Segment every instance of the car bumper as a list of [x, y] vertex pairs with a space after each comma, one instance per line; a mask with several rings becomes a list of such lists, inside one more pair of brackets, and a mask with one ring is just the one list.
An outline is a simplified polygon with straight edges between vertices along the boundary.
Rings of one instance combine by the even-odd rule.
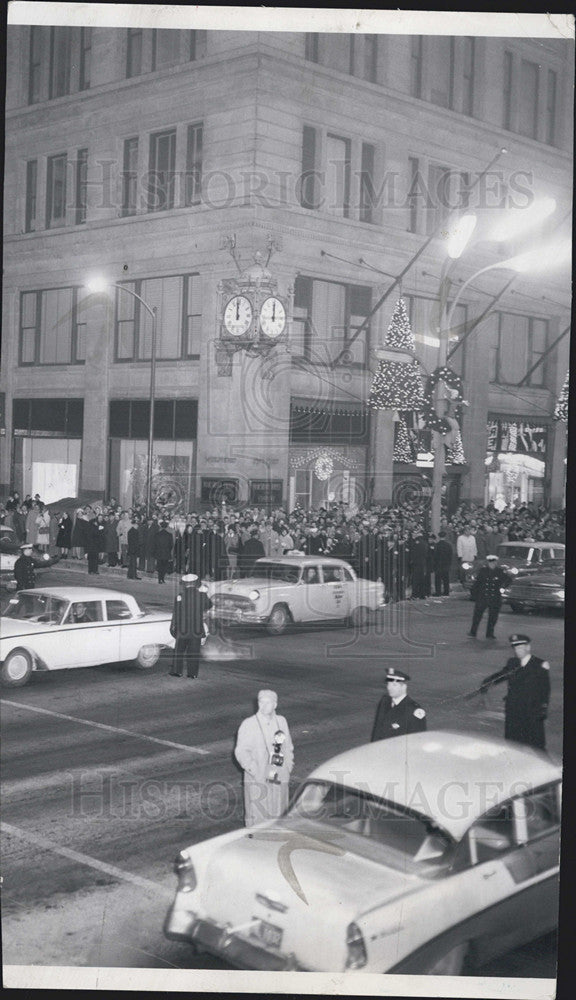
[[212, 921], [199, 918], [174, 906], [168, 912], [164, 927], [165, 936], [170, 939], [189, 943], [201, 951], [205, 951], [222, 958], [230, 964], [238, 968], [262, 971], [308, 971], [291, 955], [285, 955], [271, 951], [238, 931], [231, 930]]
[[222, 625], [243, 625], [241, 624], [256, 625], [265, 624], [268, 619], [268, 614], [261, 614], [254, 610], [237, 608], [239, 609], [213, 609], [208, 614], [208, 621]]

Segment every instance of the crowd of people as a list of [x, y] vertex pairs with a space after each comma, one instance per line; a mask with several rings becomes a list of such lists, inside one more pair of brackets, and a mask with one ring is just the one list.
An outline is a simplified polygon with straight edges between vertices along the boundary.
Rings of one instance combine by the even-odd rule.
[[220, 580], [236, 576], [250, 576], [258, 557], [277, 557], [294, 551], [342, 558], [350, 562], [361, 577], [384, 582], [388, 600], [447, 595], [461, 562], [486, 559], [502, 542], [526, 539], [564, 542], [565, 513], [518, 502], [500, 511], [492, 505], [461, 504], [451, 516], [442, 516], [438, 537], [428, 530], [429, 509], [425, 503], [409, 502], [392, 506], [375, 505], [360, 509], [338, 501], [315, 510], [271, 510], [249, 507], [239, 510], [224, 507], [178, 515], [160, 506], [149, 512], [141, 505], [123, 509], [114, 497], [106, 503], [86, 505], [68, 513], [54, 504], [47, 507], [38, 495], [21, 500], [15, 491], [0, 508], [0, 521], [11, 526], [19, 543], [29, 542], [53, 555], [87, 561], [89, 575], [97, 574], [101, 565], [126, 567], [130, 578], [138, 578], [138, 572], [156, 573], [161, 584], [169, 573], [194, 573], [202, 579]]

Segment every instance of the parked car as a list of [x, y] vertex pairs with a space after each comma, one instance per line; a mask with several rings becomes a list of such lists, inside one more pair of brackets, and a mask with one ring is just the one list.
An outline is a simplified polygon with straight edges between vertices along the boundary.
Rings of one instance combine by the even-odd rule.
[[[562, 567], [565, 559], [565, 547], [564, 543], [529, 540], [524, 540], [515, 542], [505, 542], [498, 546], [499, 565], [512, 576], [532, 574], [543, 564], [552, 562]], [[475, 560], [473, 564], [464, 562], [460, 565], [463, 572], [462, 581], [465, 587], [470, 590], [480, 567], [486, 565], [485, 560]]]
[[316, 769], [299, 789], [285, 814], [279, 819], [222, 835], [182, 849], [174, 864], [179, 886], [163, 927], [167, 936], [220, 956], [234, 966], [262, 970], [300, 970], [339, 973], [346, 971], [455, 975], [483, 964], [552, 930], [557, 924], [561, 769], [542, 753], [513, 743], [480, 736], [438, 731], [398, 737], [349, 750]]
[[12, 596], [3, 609], [0, 625], [0, 677], [5, 685], [13, 687], [25, 685], [34, 671], [56, 670], [93, 666], [101, 663], [131, 661], [141, 670], [151, 669], [157, 662], [163, 647], [174, 647], [174, 641], [169, 632], [171, 616], [165, 613], [148, 613], [132, 595], [111, 590], [83, 587], [51, 587], [45, 589], [23, 590]]
[[564, 565], [557, 565], [558, 561], [549, 560], [539, 565], [534, 572], [517, 576], [509, 587], [503, 591], [503, 598], [514, 612], [538, 609], [558, 609], [564, 612], [565, 602], [565, 572]]
[[385, 605], [384, 584], [359, 578], [348, 563], [340, 559], [318, 556], [288, 555], [283, 557], [258, 559], [251, 577], [208, 584], [209, 595], [214, 605], [208, 614], [209, 622], [222, 624], [264, 625], [271, 634], [281, 634], [292, 624], [340, 620], [363, 626], [369, 619], [370, 613]]
[[[3, 583], [14, 581], [14, 566], [21, 553], [20, 544], [14, 531], [9, 525], [0, 525], [0, 577]], [[33, 547], [31, 557], [33, 559], [36, 571], [48, 568], [58, 562], [58, 556], [51, 556], [46, 552], [40, 551], [37, 547]]]

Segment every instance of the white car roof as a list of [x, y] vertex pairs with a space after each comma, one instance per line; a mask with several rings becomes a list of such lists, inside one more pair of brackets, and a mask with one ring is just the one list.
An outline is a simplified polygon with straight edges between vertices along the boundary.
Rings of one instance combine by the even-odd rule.
[[310, 778], [334, 781], [381, 797], [410, 808], [429, 817], [458, 841], [476, 819], [498, 803], [536, 787], [559, 780], [561, 769], [539, 752], [503, 740], [446, 731], [430, 731], [386, 739], [358, 747], [331, 759], [311, 773]]
[[276, 557], [272, 556], [262, 557], [256, 560], [255, 566], [262, 562], [278, 564], [305, 566], [311, 564], [315, 565], [319, 562], [350, 568], [350, 564], [347, 561], [333, 557], [325, 556], [320, 553], [316, 555], [307, 555], [303, 554], [285, 555]]
[[48, 587], [44, 588], [38, 588], [28, 591], [24, 590], [19, 593], [29, 593], [47, 595], [56, 598], [73, 602], [79, 601], [84, 602], [89, 600], [104, 599], [108, 600], [112, 599], [137, 600], [132, 595], [109, 589], [104, 589], [93, 587]]
[[524, 540], [505, 542], [501, 543], [502, 547], [537, 548], [552, 548], [565, 549], [565, 543], [549, 541], [524, 539]]

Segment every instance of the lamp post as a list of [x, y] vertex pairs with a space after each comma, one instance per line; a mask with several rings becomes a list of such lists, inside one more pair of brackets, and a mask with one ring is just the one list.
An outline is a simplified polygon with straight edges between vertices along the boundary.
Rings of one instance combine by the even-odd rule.
[[149, 515], [151, 509], [154, 430], [155, 393], [157, 341], [157, 308], [151, 306], [139, 295], [131, 289], [118, 282], [108, 282], [103, 279], [96, 278], [87, 283], [88, 289], [94, 293], [101, 292], [112, 287], [122, 290], [138, 301], [151, 317], [152, 321], [149, 401], [149, 425], [147, 457], [146, 504], [146, 510]]

